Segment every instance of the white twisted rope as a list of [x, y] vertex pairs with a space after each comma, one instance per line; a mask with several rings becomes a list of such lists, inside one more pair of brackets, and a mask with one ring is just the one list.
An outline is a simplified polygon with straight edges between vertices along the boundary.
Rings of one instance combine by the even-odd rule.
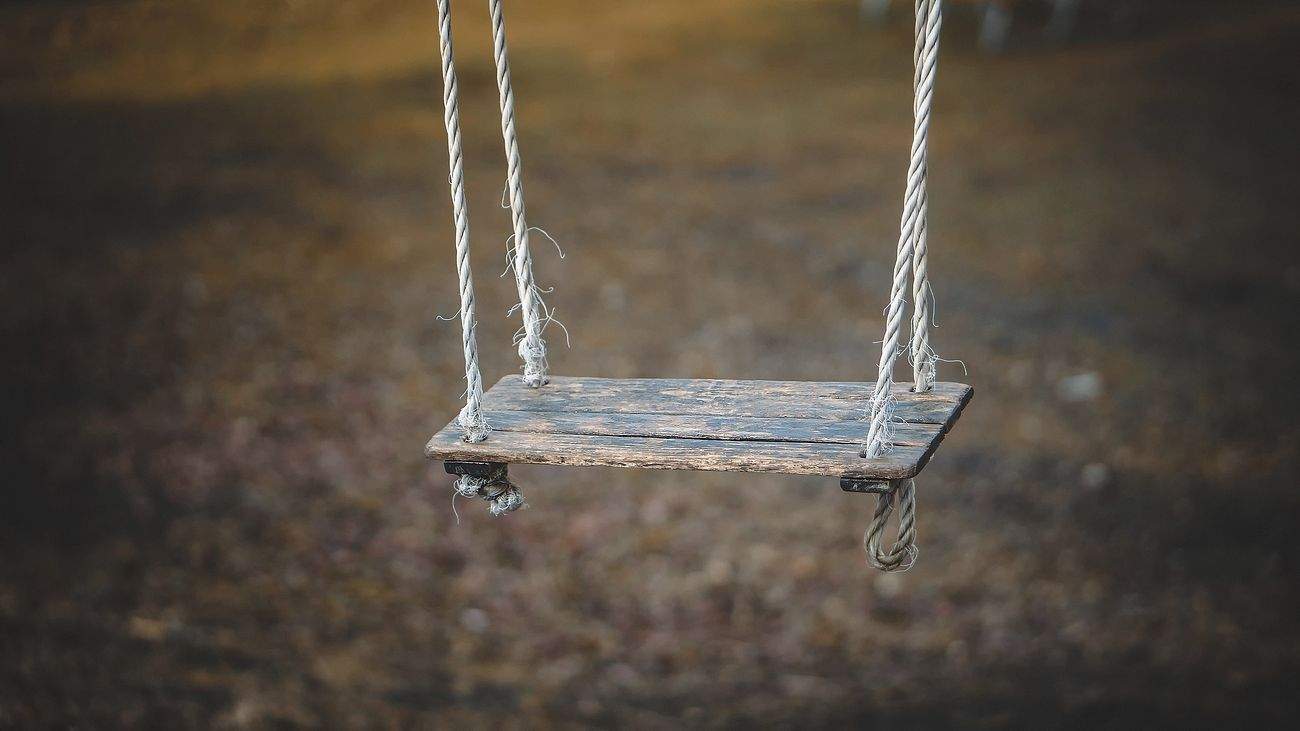
[[897, 253], [876, 384], [871, 409], [871, 422], [864, 452], [865, 457], [877, 457], [888, 444], [888, 424], [893, 400], [891, 394], [893, 367], [899, 352], [900, 331], [906, 305], [908, 284], [913, 272], [914, 242], [924, 202], [927, 143], [936, 71], [942, 0], [917, 0], [916, 13], [925, 13], [925, 23], [917, 22], [925, 31], [917, 34], [918, 49], [914, 58], [921, 65], [916, 77], [916, 101], [914, 105], [914, 130]]
[[457, 417], [467, 442], [480, 442], [486, 440], [489, 430], [482, 409], [483, 389], [476, 342], [476, 329], [475, 294], [469, 255], [470, 234], [465, 189], [458, 98], [458, 84], [454, 61], [450, 12], [450, 0], [437, 0], [444, 95], [444, 119], [447, 135], [450, 174], [449, 178], [454, 219], [456, 258], [461, 303], [459, 316], [461, 321], [466, 380], [466, 405]]
[[[871, 407], [871, 422], [862, 457], [878, 457], [889, 445], [889, 424], [893, 408], [893, 368], [899, 352], [900, 332], [906, 304], [908, 284], [911, 279], [914, 304], [913, 329], [910, 348], [915, 388], [919, 391], [928, 390], [933, 384], [935, 359], [928, 343], [928, 300], [927, 221], [928, 206], [927, 177], [928, 137], [937, 67], [942, 0], [915, 0], [915, 19], [913, 135], [899, 239], [876, 384]], [[870, 564], [883, 571], [908, 570], [916, 558], [915, 480], [891, 481], [889, 492], [880, 495], [874, 516], [864, 535], [864, 544]], [[900, 514], [897, 539], [888, 551], [881, 551], [880, 542], [892, 510], [896, 493]]]
[[547, 383], [546, 346], [540, 335], [546, 319], [540, 312], [543, 308], [534, 282], [529, 244], [529, 229], [526, 219], [521, 160], [515, 127], [514, 97], [510, 74], [505, 28], [501, 0], [489, 0], [494, 44], [494, 55], [500, 99], [503, 139], [508, 166], [509, 203], [513, 221], [513, 267], [520, 303], [523, 325], [518, 347], [519, 356], [524, 360], [524, 381], [531, 387], [539, 387]]
[[[928, 139], [922, 141], [919, 152], [921, 173], [917, 190], [918, 202], [917, 220], [913, 234], [912, 268], [913, 272], [913, 311], [911, 353], [914, 387], [917, 392], [929, 391], [935, 378], [937, 359], [929, 346], [929, 321], [928, 228]], [[914, 68], [914, 117], [929, 115], [933, 89], [933, 69], [931, 73], [931, 85], [922, 108], [922, 89], [926, 42], [930, 23], [934, 23], [935, 49], [937, 53], [938, 30], [941, 19], [939, 0], [935, 0], [933, 12], [930, 10], [931, 0], [916, 0]]]

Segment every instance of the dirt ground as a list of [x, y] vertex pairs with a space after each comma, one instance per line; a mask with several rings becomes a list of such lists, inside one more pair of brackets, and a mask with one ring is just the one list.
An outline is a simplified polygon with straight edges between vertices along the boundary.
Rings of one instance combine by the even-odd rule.
[[[455, 414], [463, 384], [458, 325], [434, 318], [457, 309], [432, 1], [120, 2], [0, 4], [0, 145], [5, 486], [0, 493], [0, 727], [678, 727], [1088, 727], [1275, 725], [1295, 710], [1300, 651], [1296, 580], [1300, 262], [1296, 247], [1299, 10], [1285, 3], [1152, 3], [1123, 29], [1085, 17], [1079, 40], [1062, 49], [1023, 44], [996, 58], [976, 52], [971, 13], [956, 8], [946, 27], [932, 150], [932, 245], [940, 354], [965, 361], [940, 373], [976, 385], [976, 399], [920, 481], [920, 563], [908, 574], [883, 576], [866, 566], [859, 542], [872, 505], [823, 478], [515, 467], [530, 508], [500, 520], [452, 495], [449, 478], [422, 458], [422, 442]], [[893, 251], [910, 123], [909, 20], [864, 27], [851, 0], [516, 1], [508, 9], [531, 218], [562, 243], [566, 257], [537, 245], [537, 272], [573, 341], [548, 331], [557, 374], [871, 381]], [[511, 282], [500, 278], [510, 219], [497, 205], [504, 173], [485, 8], [466, 1], [456, 12], [486, 380], [515, 372]]]

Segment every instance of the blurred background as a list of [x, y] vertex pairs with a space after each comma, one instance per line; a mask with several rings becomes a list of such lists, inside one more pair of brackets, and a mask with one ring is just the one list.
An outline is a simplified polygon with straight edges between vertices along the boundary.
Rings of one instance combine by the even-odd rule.
[[[948, 3], [931, 151], [931, 244], [940, 355], [967, 363], [944, 365], [940, 377], [975, 384], [976, 399], [919, 482], [920, 562], [908, 574], [882, 575], [866, 566], [860, 540], [874, 502], [820, 478], [514, 467], [530, 509], [492, 520], [479, 503], [453, 502], [450, 478], [422, 457], [422, 443], [456, 413], [464, 384], [458, 333], [456, 292], [433, 0], [9, 1], [0, 4], [0, 194], [4, 418], [0, 499], [0, 727], [424, 726], [837, 727], [882, 722], [896, 728], [1276, 724], [1293, 711], [1300, 660], [1296, 581], [1300, 263], [1296, 242], [1299, 9], [1294, 3], [1088, 0], [1062, 11], [1044, 3]], [[910, 129], [911, 24], [909, 4], [829, 0], [514, 0], [507, 7], [530, 218], [561, 242], [566, 259], [540, 240], [535, 270], [573, 341], [548, 331], [557, 374], [871, 381], [895, 243]], [[499, 206], [504, 171], [485, 2], [459, 2], [455, 15], [486, 381], [516, 372], [512, 281], [501, 279], [510, 217]]]

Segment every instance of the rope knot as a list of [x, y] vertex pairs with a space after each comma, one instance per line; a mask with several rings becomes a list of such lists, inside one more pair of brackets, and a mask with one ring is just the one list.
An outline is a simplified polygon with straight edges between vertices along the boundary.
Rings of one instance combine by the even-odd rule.
[[501, 465], [486, 476], [482, 477], [470, 475], [461, 475], [453, 485], [457, 494], [468, 499], [479, 498], [489, 503], [488, 509], [491, 515], [498, 517], [517, 510], [526, 504], [520, 491], [508, 478], [506, 465]]
[[489, 499], [489, 513], [495, 517], [499, 517], [508, 513], [513, 512], [521, 507], [525, 504], [521, 494], [516, 487], [511, 484], [495, 496]]

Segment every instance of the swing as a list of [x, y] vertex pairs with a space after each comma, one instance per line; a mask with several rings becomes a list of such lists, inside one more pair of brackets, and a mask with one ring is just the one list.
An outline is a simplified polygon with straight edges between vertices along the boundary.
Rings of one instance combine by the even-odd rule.
[[[913, 140], [901, 226], [877, 379], [869, 383], [773, 381], [585, 378], [549, 376], [542, 330], [549, 318], [533, 277], [501, 0], [489, 0], [513, 228], [511, 260], [523, 319], [518, 345], [524, 376], [507, 376], [484, 394], [477, 353], [475, 299], [469, 256], [469, 235], [449, 0], [438, 0], [439, 28], [462, 331], [467, 387], [465, 408], [425, 446], [428, 458], [444, 461], [460, 495], [485, 499], [493, 516], [511, 512], [524, 504], [518, 488], [509, 481], [507, 467], [510, 463], [818, 475], [838, 477], [843, 491], [877, 494], [877, 510], [864, 538], [870, 563], [884, 570], [908, 569], [915, 559], [915, 476], [923, 469], [974, 393], [969, 385], [934, 381], [937, 359], [930, 347], [927, 258], [927, 144], [941, 20], [941, 0], [916, 0]], [[910, 282], [913, 302], [909, 354], [913, 367], [913, 383], [895, 383], [892, 378]], [[896, 497], [901, 508], [897, 541], [884, 551], [879, 543]]]

